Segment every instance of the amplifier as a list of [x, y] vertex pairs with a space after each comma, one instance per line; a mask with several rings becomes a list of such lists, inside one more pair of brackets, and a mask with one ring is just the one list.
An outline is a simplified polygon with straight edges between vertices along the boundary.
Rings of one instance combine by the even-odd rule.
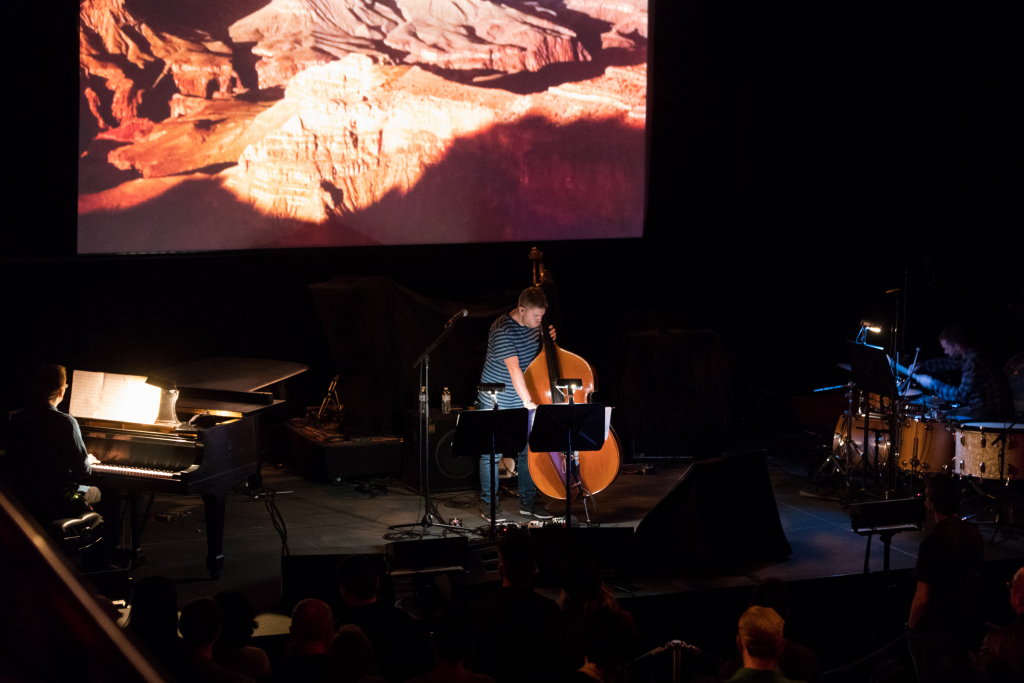
[[[466, 457], [458, 458], [453, 455], [451, 446], [454, 435], [458, 412], [454, 411], [447, 415], [431, 409], [427, 438], [427, 462], [430, 492], [476, 491], [479, 487], [479, 458]], [[402, 479], [404, 484], [415, 491], [420, 491], [421, 469], [423, 465], [420, 461], [420, 417], [418, 411], [406, 411], [404, 431], [405, 436], [402, 457]]]
[[394, 436], [381, 436], [349, 438], [303, 425], [298, 421], [302, 418], [289, 422], [286, 427], [292, 469], [308, 478], [320, 481], [325, 480], [335, 484], [342, 484], [349, 477], [380, 476], [399, 473], [402, 468], [402, 440]]

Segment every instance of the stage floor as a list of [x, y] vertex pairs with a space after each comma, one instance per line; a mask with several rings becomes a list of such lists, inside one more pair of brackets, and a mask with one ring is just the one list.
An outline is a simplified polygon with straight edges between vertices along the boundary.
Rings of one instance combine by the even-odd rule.
[[[150, 519], [143, 538], [144, 564], [130, 573], [136, 580], [147, 575], [166, 575], [178, 584], [179, 604], [229, 588], [241, 589], [253, 599], [259, 612], [279, 611], [282, 544], [264, 499], [253, 499], [239, 492], [229, 496], [224, 544], [225, 564], [221, 580], [211, 581], [205, 569], [205, 533], [201, 498], [157, 495], [151, 514], [170, 514], [171, 520]], [[862, 573], [866, 541], [851, 530], [848, 513], [835, 500], [817, 496], [823, 491], [798, 474], [801, 464], [785, 456], [771, 455], [769, 468], [782, 525], [794, 552], [787, 560], [759, 567], [745, 574], [707, 578], [643, 579], [643, 587], [633, 591], [637, 596], [749, 585], [769, 576], [789, 581]], [[391, 524], [414, 522], [422, 517], [422, 499], [394, 479], [376, 494], [354, 486], [312, 482], [287, 470], [264, 467], [264, 487], [276, 491], [276, 505], [286, 524], [288, 545], [291, 555], [381, 553]], [[643, 475], [628, 472], [637, 468], [627, 465], [617, 480], [598, 496], [599, 517], [591, 510], [591, 519], [606, 525], [635, 527], [682, 475], [686, 467], [665, 468]], [[459, 517], [470, 528], [484, 526], [472, 492], [437, 495], [438, 507], [444, 518]], [[891, 569], [913, 568], [921, 539], [930, 527], [922, 531], [898, 533], [892, 542]], [[1024, 536], [1000, 532], [995, 546], [985, 544], [986, 560], [1024, 557]], [[876, 537], [872, 543], [870, 571], [882, 571], [883, 545]], [[981, 527], [986, 540], [991, 536], [992, 524]], [[583, 516], [582, 504], [574, 504], [574, 515]], [[557, 501], [548, 501], [553, 513], [560, 509]], [[516, 500], [504, 507], [518, 512]], [[510, 521], [526, 521], [517, 515], [509, 515]], [[434, 528], [427, 533], [441, 535]]]

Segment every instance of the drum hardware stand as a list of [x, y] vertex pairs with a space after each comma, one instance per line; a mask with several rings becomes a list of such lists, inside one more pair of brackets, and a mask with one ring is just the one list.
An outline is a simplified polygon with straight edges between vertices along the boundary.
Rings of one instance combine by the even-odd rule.
[[[1006, 447], [1012, 430], [1018, 423], [1014, 421], [992, 441], [993, 445], [1000, 443], [999, 463], [1001, 484], [998, 491], [994, 495], [984, 490], [977, 482], [971, 481], [972, 486], [981, 494], [993, 501], [985, 509], [963, 518], [966, 520], [989, 513], [994, 513], [994, 519], [995, 527], [989, 541], [989, 545], [995, 545], [995, 539], [1000, 529], [1008, 527], [1018, 529], [1024, 529], [1024, 525], [1018, 524], [1013, 521], [1013, 510], [1015, 501], [1021, 497], [1010, 489], [1011, 479], [1007, 476], [1005, 458]], [[1003, 510], [1005, 502], [1009, 502], [1008, 522], [1003, 521]]]

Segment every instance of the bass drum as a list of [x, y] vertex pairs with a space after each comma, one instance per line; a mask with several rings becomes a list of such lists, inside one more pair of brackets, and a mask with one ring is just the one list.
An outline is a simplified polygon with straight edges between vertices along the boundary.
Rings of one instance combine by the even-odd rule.
[[905, 419], [902, 426], [898, 466], [902, 470], [927, 474], [946, 471], [954, 457], [955, 451], [955, 436], [943, 421], [918, 418]]
[[[1024, 425], [1013, 426], [1016, 423], [988, 422], [968, 422], [962, 424], [955, 439], [955, 472], [963, 476], [974, 476], [982, 479], [1005, 480], [1024, 480]], [[1000, 469], [1000, 459], [1002, 453], [1004, 467]]]
[[[880, 466], [887, 463], [890, 449], [890, 441], [888, 435], [888, 420], [885, 416], [871, 413], [868, 424], [869, 430], [869, 462], [874, 463], [875, 449], [876, 443], [878, 447], [879, 461]], [[862, 459], [864, 439], [864, 420], [863, 415], [858, 415], [854, 418], [852, 435], [855, 448], [852, 455], [852, 460], [849, 464], [851, 469], [859, 465]], [[840, 416], [833, 438], [833, 451], [837, 451], [843, 446], [847, 428], [848, 415]]]

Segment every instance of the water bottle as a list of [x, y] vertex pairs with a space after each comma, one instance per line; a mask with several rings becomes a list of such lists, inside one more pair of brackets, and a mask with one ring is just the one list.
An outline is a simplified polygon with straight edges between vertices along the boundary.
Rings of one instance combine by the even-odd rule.
[[442, 394], [441, 403], [441, 412], [446, 415], [451, 413], [451, 395], [448, 388], [445, 387]]
[[419, 412], [421, 416], [426, 414], [426, 410], [427, 404], [426, 387], [422, 385], [419, 400]]

